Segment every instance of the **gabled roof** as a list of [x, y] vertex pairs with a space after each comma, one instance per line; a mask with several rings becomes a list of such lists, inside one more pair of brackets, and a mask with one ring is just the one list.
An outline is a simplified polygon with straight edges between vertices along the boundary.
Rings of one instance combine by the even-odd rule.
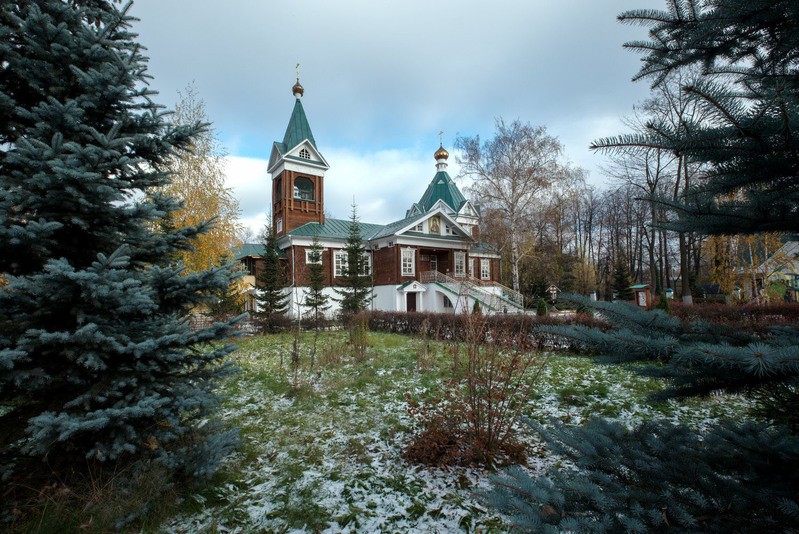
[[440, 200], [446, 203], [454, 212], [458, 212], [466, 200], [452, 179], [446, 171], [441, 170], [437, 172], [418, 203], [424, 211], [429, 211]]
[[758, 272], [765, 273], [771, 271], [780, 271], [792, 274], [799, 273], [799, 241], [790, 240], [786, 242], [758, 267]]
[[[327, 218], [324, 224], [313, 222], [304, 224], [286, 233], [286, 235], [296, 237], [312, 237], [316, 236], [320, 239], [328, 238], [333, 239], [345, 239], [349, 236], [351, 221], [338, 219]], [[384, 227], [383, 225], [367, 223], [357, 222], [363, 239], [368, 239], [374, 234]]]
[[374, 239], [389, 236], [404, 228], [425, 218], [425, 214], [418, 214], [387, 224], [369, 238]]
[[469, 200], [466, 200], [458, 210], [458, 214], [463, 216], [470, 217], [479, 217], [479, 211], [475, 205], [474, 207]]
[[424, 210], [420, 207], [418, 203], [413, 203], [410, 209], [406, 210], [406, 218], [407, 218], [423, 213]]
[[[441, 207], [439, 207], [430, 212], [416, 214], [388, 224], [369, 239], [375, 239], [389, 236], [400, 233], [403, 235], [433, 239], [442, 239], [472, 241], [471, 237], [460, 227], [454, 217]], [[403, 229], [410, 229], [419, 222], [435, 215], [440, 215], [445, 219], [463, 232], [464, 236], [452, 235], [439, 235], [423, 233], [407, 230], [403, 231]]]

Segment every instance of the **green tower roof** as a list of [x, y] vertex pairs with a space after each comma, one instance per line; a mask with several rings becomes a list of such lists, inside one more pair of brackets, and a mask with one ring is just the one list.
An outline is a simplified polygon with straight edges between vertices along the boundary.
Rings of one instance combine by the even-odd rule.
[[457, 213], [466, 201], [466, 200], [454, 182], [446, 171], [440, 170], [436, 174], [421, 198], [418, 204], [425, 212], [429, 211], [439, 200], [443, 200], [448, 206]]
[[283, 153], [290, 150], [306, 139], [308, 139], [313, 146], [318, 149], [316, 145], [315, 141], [300, 99], [297, 97], [294, 108], [285, 133], [282, 143]]

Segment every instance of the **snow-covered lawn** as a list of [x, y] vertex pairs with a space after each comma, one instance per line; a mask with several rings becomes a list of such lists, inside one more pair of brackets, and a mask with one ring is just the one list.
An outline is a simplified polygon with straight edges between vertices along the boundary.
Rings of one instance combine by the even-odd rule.
[[[367, 360], [357, 364], [347, 353], [344, 333], [322, 334], [314, 368], [309, 370], [310, 333], [303, 337], [301, 369], [295, 382], [289, 367], [291, 336], [260, 336], [242, 340], [234, 358], [242, 370], [224, 385], [225, 402], [222, 417], [241, 428], [242, 446], [212, 487], [189, 497], [184, 514], [162, 527], [167, 532], [404, 532], [502, 532], [508, 529], [503, 519], [481, 505], [473, 492], [489, 486], [487, 471], [479, 469], [434, 469], [410, 464], [403, 459], [403, 450], [416, 427], [406, 408], [406, 394], [421, 400], [438, 390], [452, 363], [444, 345], [440, 345], [435, 365], [424, 371], [417, 368], [418, 343], [404, 336], [371, 333]], [[552, 355], [526, 406], [525, 414], [542, 422], [554, 417], [574, 425], [594, 413], [634, 424], [643, 418], [662, 417], [702, 427], [722, 416], [733, 416], [747, 407], [743, 398], [724, 396], [701, 401], [653, 406], [644, 403], [645, 393], [659, 386], [657, 381], [638, 377], [620, 366], [597, 366], [586, 358]], [[532, 435], [528, 469], [536, 472], [556, 461]]]

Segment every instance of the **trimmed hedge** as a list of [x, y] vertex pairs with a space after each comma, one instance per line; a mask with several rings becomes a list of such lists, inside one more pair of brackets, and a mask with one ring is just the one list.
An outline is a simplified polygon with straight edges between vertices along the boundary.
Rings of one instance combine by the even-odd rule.
[[[512, 314], [508, 315], [502, 314], [480, 317], [479, 321], [486, 321], [484, 329], [486, 340], [501, 333], [505, 336], [512, 335], [515, 341], [526, 348], [541, 350], [541, 349], [578, 351], [578, 347], [565, 338], [548, 333], [541, 332], [540, 327], [546, 325], [582, 324], [586, 326], [605, 328], [607, 324], [590, 315], [582, 313], [568, 316], [543, 316]], [[366, 313], [370, 330], [450, 341], [466, 341], [469, 330], [475, 318], [469, 314], [371, 311]]]
[[725, 326], [735, 329], [759, 333], [763, 333], [773, 326], [788, 325], [799, 325], [799, 303], [749, 304], [738, 305], [712, 304], [696, 304], [688, 306], [679, 301], [671, 301], [670, 306], [670, 313], [684, 322], [690, 322], [701, 320], [711, 323]]
[[[750, 304], [735, 306], [720, 304], [698, 304], [687, 306], [677, 300], [670, 303], [670, 313], [685, 323], [700, 320], [728, 327], [732, 331], [750, 332], [758, 334], [766, 333], [773, 326], [788, 325], [799, 326], [799, 303], [781, 303], [765, 305]], [[564, 316], [548, 316], [512, 314], [497, 314], [483, 317], [487, 339], [491, 338], [491, 332], [514, 336], [515, 341], [528, 348], [580, 352], [580, 348], [574, 341], [549, 333], [541, 332], [540, 326], [553, 325], [580, 324], [589, 327], [608, 328], [607, 323], [588, 314], [578, 313]], [[370, 330], [450, 341], [465, 341], [473, 317], [468, 314], [370, 311], [365, 313]]]

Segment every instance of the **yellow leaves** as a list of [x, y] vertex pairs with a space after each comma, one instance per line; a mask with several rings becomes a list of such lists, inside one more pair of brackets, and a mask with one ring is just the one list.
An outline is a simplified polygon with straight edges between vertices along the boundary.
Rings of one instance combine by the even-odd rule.
[[[242, 226], [238, 219], [239, 213], [239, 203], [225, 183], [225, 164], [224, 153], [212, 130], [206, 130], [195, 138], [189, 151], [178, 156], [171, 162], [172, 182], [163, 188], [163, 192], [180, 200], [184, 207], [170, 214], [166, 223], [176, 229], [194, 226], [213, 219], [213, 227], [194, 242], [194, 250], [180, 252], [176, 259], [181, 260], [190, 272], [199, 272], [222, 263], [239, 243], [237, 236]], [[179, 124], [208, 122], [204, 103], [197, 95], [195, 87], [189, 86], [185, 92], [180, 93], [181, 99], [172, 117], [172, 123]]]
[[706, 239], [706, 259], [709, 264], [709, 277], [711, 282], [719, 284], [722, 294], [731, 295], [736, 284], [745, 288], [744, 298], [761, 298], [761, 288], [767, 286], [768, 280], [790, 262], [790, 258], [780, 250], [785, 236], [779, 233], [761, 233], [749, 235], [723, 236], [711, 236]]
[[719, 285], [721, 293], [725, 295], [731, 295], [735, 286], [736, 278], [736, 268], [737, 264], [736, 249], [733, 237], [727, 236], [711, 236], [707, 238], [707, 244], [709, 255], [710, 266], [709, 273], [711, 282]]

